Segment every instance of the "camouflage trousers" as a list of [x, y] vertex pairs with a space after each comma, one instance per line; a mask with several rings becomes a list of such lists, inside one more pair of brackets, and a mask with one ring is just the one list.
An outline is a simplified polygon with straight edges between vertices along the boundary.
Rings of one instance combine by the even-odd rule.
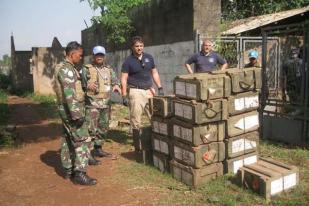
[[63, 136], [61, 146], [61, 159], [62, 165], [65, 170], [69, 172], [73, 171], [82, 171], [86, 172], [88, 165], [89, 156], [90, 156], [89, 144], [91, 144], [91, 138], [88, 131], [88, 125], [86, 121], [84, 123], [81, 127], [78, 127], [68, 120], [68, 119], [63, 106], [61, 105], [59, 108], [60, 117], [61, 117], [63, 125]]
[[89, 127], [89, 131], [90, 135], [94, 137], [94, 141], [92, 141], [92, 146], [94, 145], [101, 146], [104, 142], [105, 137], [106, 139], [108, 129], [109, 127], [109, 122], [110, 108], [104, 108], [100, 109], [96, 108], [86, 108], [86, 120], [88, 124]]

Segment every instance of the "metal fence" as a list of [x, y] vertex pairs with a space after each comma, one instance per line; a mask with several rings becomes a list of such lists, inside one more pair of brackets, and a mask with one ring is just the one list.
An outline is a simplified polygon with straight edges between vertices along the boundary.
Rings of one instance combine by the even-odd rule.
[[[214, 43], [214, 50], [224, 57], [228, 63], [230, 68], [243, 68], [245, 64], [249, 62], [248, 53], [252, 50], [256, 50], [260, 54], [258, 59], [261, 63], [262, 57], [261, 59], [262, 45], [262, 37], [243, 37], [245, 36], [237, 37], [213, 37], [198, 35], [197, 40], [197, 47], [200, 51], [203, 39], [211, 39]], [[269, 54], [268, 61], [270, 66], [269, 70], [273, 70], [278, 67], [279, 61], [279, 38], [275, 37], [269, 37], [268, 40], [269, 47], [273, 50]]]
[[[308, 31], [308, 22], [294, 24], [277, 26], [262, 29], [263, 38], [262, 55], [262, 59], [263, 83], [261, 101], [262, 109], [261, 122], [263, 137], [290, 143], [303, 144], [307, 143], [309, 134], [308, 126], [309, 122], [309, 112], [308, 108], [309, 104], [309, 84], [308, 61]], [[269, 47], [269, 37], [276, 36], [279, 40], [278, 64], [274, 69], [270, 69], [273, 63], [268, 59], [273, 49]]]

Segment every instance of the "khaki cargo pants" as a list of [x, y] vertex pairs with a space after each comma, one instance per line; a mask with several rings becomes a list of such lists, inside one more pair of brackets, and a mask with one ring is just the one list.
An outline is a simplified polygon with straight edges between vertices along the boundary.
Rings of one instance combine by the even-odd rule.
[[130, 88], [129, 91], [129, 100], [130, 118], [130, 122], [132, 129], [139, 129], [141, 126], [141, 118], [144, 111], [145, 111], [145, 113], [150, 120], [151, 116], [149, 109], [149, 99], [153, 97], [153, 96], [150, 90], [146, 90], [133, 88]]

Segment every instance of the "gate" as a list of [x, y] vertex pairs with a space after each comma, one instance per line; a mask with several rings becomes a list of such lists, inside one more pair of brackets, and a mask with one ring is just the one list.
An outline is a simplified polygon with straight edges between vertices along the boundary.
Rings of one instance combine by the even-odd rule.
[[[248, 53], [252, 50], [258, 51], [259, 55], [259, 60], [261, 63], [262, 57], [261, 53], [262, 51], [262, 37], [242, 37], [244, 36], [238, 37], [209, 37], [197, 34], [197, 44], [196, 48], [199, 50], [201, 49], [202, 41], [206, 38], [212, 40], [214, 43], [214, 50], [226, 59], [229, 65], [229, 68], [243, 68], [245, 64], [249, 62]], [[268, 42], [269, 46], [272, 50], [268, 57], [269, 66], [269, 70], [274, 72], [272, 72], [273, 78], [272, 76], [273, 87], [278, 83], [277, 75], [278, 71], [274, 70], [279, 67], [279, 38], [275, 37], [268, 37]]]
[[[309, 133], [308, 127], [309, 119], [309, 93], [308, 52], [309, 36], [308, 38], [309, 28], [309, 21], [301, 23], [270, 27], [262, 29], [263, 38], [262, 57], [263, 84], [262, 88], [261, 105], [261, 130], [263, 138], [271, 139], [294, 144], [307, 145]], [[277, 68], [274, 70], [269, 70], [271, 62], [268, 61], [268, 57], [271, 56], [272, 49], [269, 46], [269, 37], [276, 35], [279, 39], [279, 54]]]

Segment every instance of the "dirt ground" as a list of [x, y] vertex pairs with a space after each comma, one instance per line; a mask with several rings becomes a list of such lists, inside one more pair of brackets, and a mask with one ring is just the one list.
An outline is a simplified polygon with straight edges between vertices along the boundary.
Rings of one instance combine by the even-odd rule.
[[75, 185], [69, 180], [65, 180], [62, 173], [59, 153], [61, 129], [60, 124], [50, 123], [40, 117], [37, 109], [38, 105], [27, 99], [15, 96], [9, 96], [9, 103], [10, 115], [9, 124], [17, 124], [18, 141], [21, 146], [17, 149], [4, 150], [0, 151], [0, 205], [100, 205], [108, 206], [119, 205], [125, 206], [132, 205], [151, 205], [158, 194], [152, 192], [131, 188], [119, 182], [113, 182], [108, 180], [115, 174], [117, 164], [127, 161], [133, 161], [123, 157], [118, 151], [119, 143], [115, 142], [110, 143], [105, 146], [106, 150], [114, 153], [118, 153], [120, 159], [114, 160], [102, 158], [103, 165], [89, 168], [89, 175], [98, 179], [98, 184], [92, 187]]

